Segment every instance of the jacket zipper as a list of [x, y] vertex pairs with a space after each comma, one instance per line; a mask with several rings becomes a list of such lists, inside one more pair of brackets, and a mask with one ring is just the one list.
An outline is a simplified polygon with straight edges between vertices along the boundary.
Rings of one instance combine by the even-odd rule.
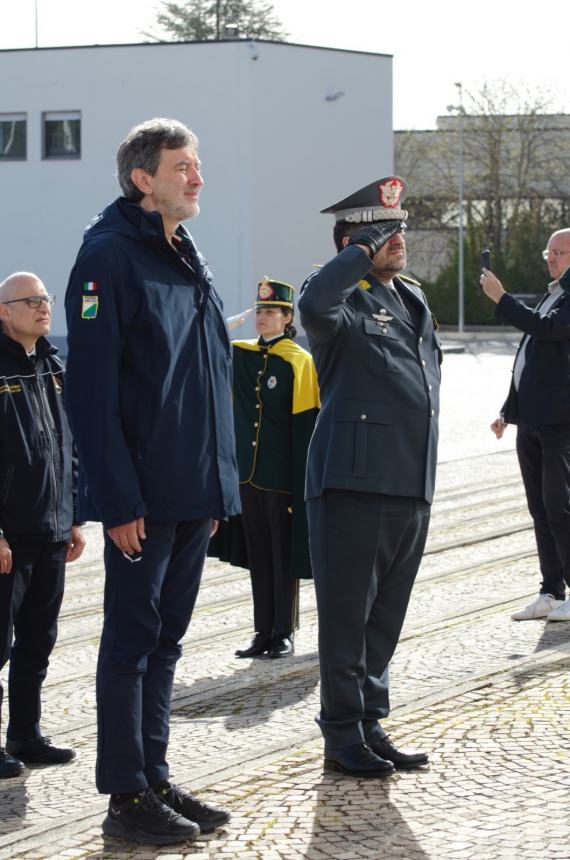
[[55, 452], [53, 434], [55, 427], [52, 414], [48, 404], [43, 381], [41, 382], [36, 372], [36, 381], [40, 394], [39, 399], [34, 391], [34, 400], [36, 404], [37, 416], [39, 426], [42, 432], [46, 432], [49, 440], [50, 453], [49, 470], [52, 486], [53, 521], [56, 540], [59, 535], [59, 525], [57, 507], [57, 483], [54, 462]]

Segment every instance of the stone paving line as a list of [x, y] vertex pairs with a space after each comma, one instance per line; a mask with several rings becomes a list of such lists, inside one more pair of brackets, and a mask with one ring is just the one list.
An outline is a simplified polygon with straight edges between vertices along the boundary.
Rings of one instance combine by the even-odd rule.
[[[280, 758], [258, 762], [245, 772], [229, 774], [215, 785], [215, 799], [233, 810], [232, 822], [228, 828], [195, 844], [153, 849], [101, 837], [98, 822], [83, 821], [26, 841], [13, 856], [26, 860], [106, 860], [127, 856], [139, 860], [225, 857], [240, 860], [319, 858], [380, 860], [434, 858], [493, 860], [503, 858], [566, 860], [570, 857], [570, 816], [568, 810], [570, 771], [566, 718], [570, 696], [570, 655], [542, 664], [519, 667], [476, 690], [462, 692], [447, 700], [408, 709], [405, 715], [391, 719], [389, 728], [403, 743], [412, 745], [419, 735], [431, 751], [431, 767], [381, 780], [348, 779], [322, 772], [322, 743], [317, 739]], [[204, 784], [203, 797], [212, 796]]]
[[[100, 823], [106, 802], [93, 791], [93, 678], [83, 667], [93, 666], [96, 647], [89, 642], [65, 641], [65, 630], [93, 629], [101, 622], [95, 607], [83, 617], [62, 617], [62, 635], [45, 688], [46, 726], [56, 734], [73, 724], [69, 739], [77, 743], [80, 759], [66, 768], [34, 769], [0, 793], [0, 858], [39, 860], [138, 858], [226, 857], [235, 860], [271, 860], [275, 858], [424, 858], [570, 860], [568, 809], [568, 740], [563, 737], [569, 714], [570, 624], [510, 623], [510, 611], [536, 589], [537, 574], [532, 535], [521, 507], [510, 503], [520, 486], [513, 449], [514, 432], [499, 445], [487, 429], [506, 391], [514, 348], [499, 341], [467, 345], [463, 355], [446, 356], [442, 410], [442, 443], [433, 526], [454, 516], [463, 522], [463, 546], [446, 546], [434, 527], [430, 556], [425, 556], [400, 648], [392, 665], [394, 697], [392, 718], [385, 724], [400, 744], [423, 742], [432, 754], [432, 765], [425, 773], [401, 774], [383, 782], [354, 780], [321, 774], [322, 745], [312, 719], [318, 703], [314, 600], [308, 587], [302, 593], [303, 626], [298, 637], [298, 653], [293, 661], [253, 661], [245, 667], [232, 660], [233, 648], [248, 639], [251, 609], [246, 599], [247, 585], [209, 562], [211, 581], [200, 593], [204, 611], [192, 623], [177, 679], [170, 760], [181, 783], [232, 809], [233, 822], [226, 831], [191, 845], [157, 849], [101, 838]], [[89, 604], [88, 589], [101, 587], [97, 565], [100, 528], [89, 548], [88, 563], [69, 592], [69, 607]], [[489, 498], [489, 519], [507, 523], [520, 515], [520, 533], [485, 538], [485, 497]], [[227, 593], [231, 600], [225, 617], [214, 605], [215, 588]]]

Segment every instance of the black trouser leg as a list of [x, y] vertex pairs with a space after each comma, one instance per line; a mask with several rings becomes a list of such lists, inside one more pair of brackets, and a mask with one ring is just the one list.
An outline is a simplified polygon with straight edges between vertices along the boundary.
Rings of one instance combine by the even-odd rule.
[[363, 721], [374, 722], [389, 713], [388, 680], [388, 665], [397, 644], [413, 584], [421, 559], [429, 521], [429, 506], [421, 500], [347, 491], [328, 491], [324, 496], [308, 501], [311, 553], [316, 591], [319, 622], [319, 651], [321, 682], [321, 713], [317, 719], [327, 743], [332, 749], [358, 743], [364, 739]]
[[256, 632], [269, 636], [275, 633], [290, 635], [293, 629], [297, 584], [290, 574], [291, 531], [290, 494], [259, 490], [248, 484], [241, 484], [240, 491], [242, 506], [242, 519], [250, 567], [254, 612], [254, 625]]
[[565, 582], [570, 585], [570, 520], [569, 505], [570, 431], [564, 429], [557, 431], [555, 427], [547, 428], [533, 428], [520, 423], [517, 429], [517, 452], [530, 515], [533, 519], [539, 562], [542, 575], [541, 593], [548, 593], [561, 600], [565, 598]]
[[28, 740], [40, 736], [41, 700], [41, 687], [46, 676], [50, 656], [57, 637], [57, 622], [64, 591], [66, 543], [20, 542], [15, 540], [11, 544], [13, 563], [11, 574], [0, 576], [0, 648], [2, 652], [2, 665], [10, 658], [8, 682], [9, 717], [6, 737], [16, 741]]

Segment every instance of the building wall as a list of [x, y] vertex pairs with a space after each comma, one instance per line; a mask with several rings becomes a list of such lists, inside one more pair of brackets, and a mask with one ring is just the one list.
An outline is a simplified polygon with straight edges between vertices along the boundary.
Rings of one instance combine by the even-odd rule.
[[[26, 112], [28, 124], [28, 156], [26, 161], [0, 161], [0, 183], [4, 204], [0, 211], [2, 246], [0, 277], [19, 269], [36, 271], [57, 296], [53, 333], [65, 333], [63, 304], [66, 282], [87, 222], [120, 193], [115, 176], [115, 156], [119, 143], [132, 126], [153, 116], [172, 116], [188, 124], [198, 134], [205, 179], [199, 218], [186, 224], [211, 265], [229, 315], [252, 304], [256, 281], [265, 274], [298, 285], [313, 266], [333, 255], [331, 216], [320, 216], [319, 210], [393, 169], [392, 112], [392, 57], [277, 43], [236, 41], [0, 51], [0, 80], [13, 83], [0, 89], [0, 113]], [[41, 115], [43, 111], [81, 110], [82, 155], [78, 160], [41, 160]], [[241, 337], [251, 333], [251, 325], [240, 330]]]

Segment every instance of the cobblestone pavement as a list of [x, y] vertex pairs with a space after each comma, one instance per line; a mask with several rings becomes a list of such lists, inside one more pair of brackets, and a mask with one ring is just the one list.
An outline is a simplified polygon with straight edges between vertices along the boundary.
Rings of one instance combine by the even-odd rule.
[[251, 636], [251, 596], [246, 573], [209, 560], [176, 678], [169, 759], [174, 779], [232, 810], [232, 823], [224, 830], [191, 844], [159, 849], [101, 837], [100, 824], [107, 804], [93, 786], [95, 737], [94, 670], [101, 619], [101, 528], [90, 524], [87, 557], [70, 567], [58, 641], [44, 690], [44, 732], [77, 748], [78, 760], [61, 768], [30, 768], [23, 777], [0, 783], [0, 859], [53, 860], [132, 858], [138, 860], [222, 857], [233, 860], [399, 858], [570, 860], [570, 752], [567, 729], [570, 715], [570, 623], [511, 622], [510, 613], [535, 595], [539, 580], [533, 535], [516, 464], [513, 430], [498, 444], [488, 429], [505, 396], [514, 348], [513, 340], [497, 336], [494, 341], [463, 341], [464, 352], [449, 353], [445, 358], [438, 485], [427, 548], [391, 673], [394, 711], [385, 726], [399, 744], [429, 749], [431, 767], [381, 780], [358, 780], [322, 773], [322, 742], [313, 720], [319, 702], [315, 604], [311, 582], [301, 588], [301, 624], [294, 659], [237, 661], [232, 653]]

